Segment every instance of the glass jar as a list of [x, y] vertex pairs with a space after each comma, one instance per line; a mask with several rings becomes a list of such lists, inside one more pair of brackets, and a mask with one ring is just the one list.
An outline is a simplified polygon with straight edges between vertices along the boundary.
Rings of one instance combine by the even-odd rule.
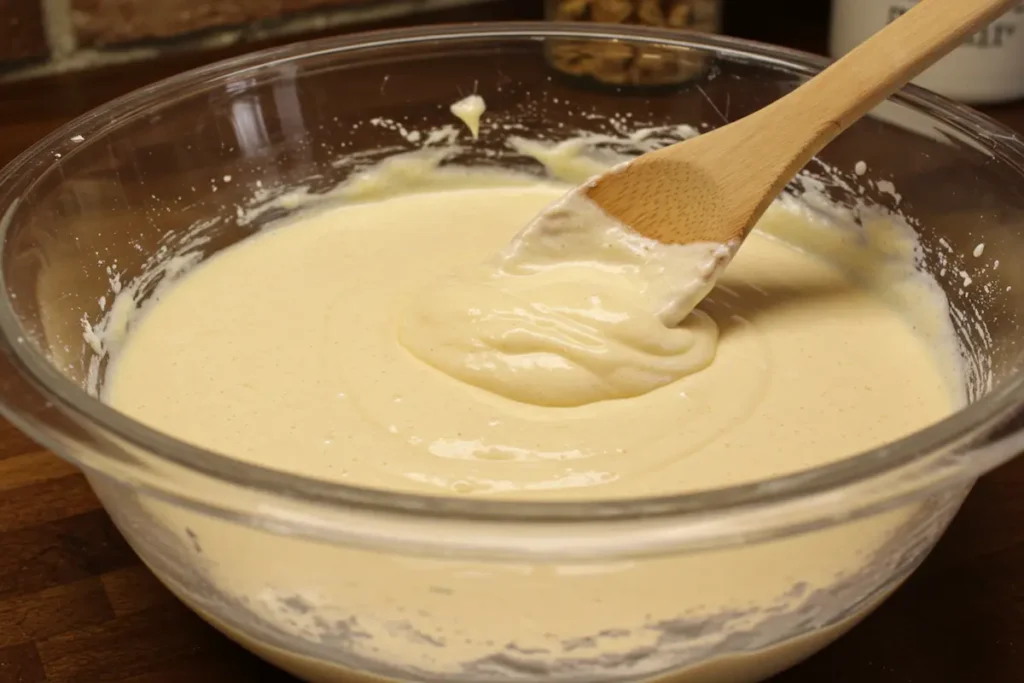
[[[956, 49], [915, 78], [914, 83], [951, 98], [972, 104], [995, 104], [1024, 98], [1024, 2], [1015, 7], [973, 35]], [[833, 0], [829, 50], [834, 58], [839, 58], [917, 4], [917, 0]]]
[[589, 21], [601, 23], [628, 24], [680, 29], [710, 33], [719, 32], [721, 25], [721, 10], [722, 0], [546, 0], [546, 15], [549, 20], [562, 21]]
[[[688, 82], [703, 72], [704, 58], [697, 54], [682, 54], [677, 50], [667, 50], [658, 46], [639, 46], [609, 41], [559, 40], [551, 42], [547, 51], [550, 64], [564, 74], [616, 86], [653, 86], [676, 85]], [[722, 0], [546, 0], [546, 17], [553, 21], [579, 21], [623, 25], [637, 25], [712, 33], [720, 31]]]

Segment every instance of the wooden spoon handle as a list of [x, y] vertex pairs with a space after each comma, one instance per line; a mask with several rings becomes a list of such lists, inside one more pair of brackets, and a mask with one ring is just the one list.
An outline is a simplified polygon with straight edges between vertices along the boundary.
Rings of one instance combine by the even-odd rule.
[[761, 119], [757, 124], [772, 126], [774, 121], [787, 122], [785, 128], [798, 138], [777, 142], [801, 153], [791, 159], [785, 176], [787, 180], [834, 138], [903, 85], [930, 66], [939, 56], [1017, 4], [1021, 0], [922, 0], [901, 17], [892, 22], [800, 88], [770, 105], [751, 118]]
[[916, 6], [808, 82], [772, 104], [740, 120], [689, 140], [641, 155], [632, 162], [598, 178], [587, 185], [584, 193], [603, 210], [642, 235], [662, 242], [680, 244], [695, 242], [738, 244], [792, 178], [830, 141], [889, 95], [975, 31], [1022, 0], [921, 0]]

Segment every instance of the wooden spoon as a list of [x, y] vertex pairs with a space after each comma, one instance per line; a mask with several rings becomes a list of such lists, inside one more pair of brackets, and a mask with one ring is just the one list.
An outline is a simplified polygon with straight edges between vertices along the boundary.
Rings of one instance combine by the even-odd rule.
[[645, 154], [601, 176], [579, 189], [608, 214], [645, 236], [664, 243], [710, 242], [731, 245], [734, 250], [786, 185], [817, 152], [867, 112], [977, 30], [1017, 4], [1021, 0], [924, 0], [798, 89], [749, 116], [698, 137]]

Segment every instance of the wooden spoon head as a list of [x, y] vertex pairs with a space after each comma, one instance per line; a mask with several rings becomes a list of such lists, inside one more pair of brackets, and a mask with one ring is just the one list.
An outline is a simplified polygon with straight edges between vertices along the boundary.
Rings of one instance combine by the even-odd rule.
[[[593, 180], [583, 192], [607, 213], [646, 237], [670, 244], [709, 242], [725, 244], [743, 239], [775, 196], [771, 184], [772, 160], [751, 158], [745, 138], [750, 127], [741, 122], [638, 157]], [[769, 182], [758, 182], [766, 176]]]
[[720, 196], [717, 182], [699, 166], [665, 155], [647, 154], [604, 174], [588, 184], [585, 194], [608, 214], [642, 235], [663, 243], [677, 244], [697, 242], [712, 242], [725, 243], [743, 233], [741, 228], [723, 225], [723, 205], [728, 199]]

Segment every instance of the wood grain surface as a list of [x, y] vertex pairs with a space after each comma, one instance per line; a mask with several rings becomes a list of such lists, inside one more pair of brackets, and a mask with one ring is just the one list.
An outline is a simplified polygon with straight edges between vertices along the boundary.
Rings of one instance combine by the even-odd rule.
[[[140, 563], [112, 525], [77, 470], [39, 447], [6, 423], [0, 422], [0, 683], [80, 682], [189, 683], [293, 680], [243, 651], [199, 620], [165, 591]], [[942, 541], [924, 565], [893, 598], [847, 637], [802, 665], [776, 678], [776, 683], [1017, 683], [1024, 677], [1024, 457], [983, 478]], [[0, 164], [55, 127], [117, 95], [216, 55], [207, 55], [163, 63], [121, 67], [96, 73], [54, 78], [35, 84], [0, 85]], [[989, 109], [989, 113], [1024, 132], [1024, 103]], [[510, 2], [507, 18], [519, 16]]]

